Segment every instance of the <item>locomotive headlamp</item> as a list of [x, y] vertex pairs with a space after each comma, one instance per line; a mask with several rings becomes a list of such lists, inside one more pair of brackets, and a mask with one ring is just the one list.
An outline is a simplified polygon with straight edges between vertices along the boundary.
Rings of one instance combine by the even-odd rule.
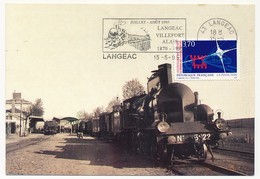
[[166, 130], [167, 132], [170, 127], [168, 123], [166, 122], [159, 122], [157, 126], [158, 131], [160, 131], [162, 133], [166, 132]]
[[174, 136], [169, 136], [167, 140], [169, 144], [173, 144], [176, 143], [176, 137]]
[[224, 119], [220, 118], [216, 119], [214, 123], [217, 129], [221, 130], [225, 128], [226, 126], [226, 121]]

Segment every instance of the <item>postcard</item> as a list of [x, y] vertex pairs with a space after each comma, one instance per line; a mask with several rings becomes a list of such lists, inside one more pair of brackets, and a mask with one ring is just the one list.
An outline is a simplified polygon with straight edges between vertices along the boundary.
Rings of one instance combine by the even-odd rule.
[[65, 3], [5, 3], [5, 69], [6, 155], [6, 175], [53, 175], [98, 176], [130, 176], [207, 175], [211, 176], [242, 175], [256, 175], [254, 158], [255, 136], [254, 124], [255, 114], [255, 4], [107, 4]]

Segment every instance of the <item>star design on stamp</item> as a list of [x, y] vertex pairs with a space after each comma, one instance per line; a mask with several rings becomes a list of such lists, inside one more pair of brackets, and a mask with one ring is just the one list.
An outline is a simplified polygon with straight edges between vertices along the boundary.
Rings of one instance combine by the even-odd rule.
[[223, 55], [228, 52], [236, 49], [237, 48], [233, 48], [225, 50], [221, 49], [219, 45], [217, 39], [216, 42], [217, 49], [215, 53], [208, 55], [211, 56], [215, 56], [215, 55], [219, 57], [220, 60], [224, 71], [224, 73], [226, 73], [226, 69], [225, 68], [223, 59]]

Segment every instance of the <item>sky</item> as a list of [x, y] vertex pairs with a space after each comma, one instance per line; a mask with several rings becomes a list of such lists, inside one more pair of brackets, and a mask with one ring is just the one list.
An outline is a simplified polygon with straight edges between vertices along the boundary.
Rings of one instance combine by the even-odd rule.
[[[136, 78], [146, 87], [147, 77], [151, 76], [151, 71], [157, 69], [158, 65], [166, 62], [171, 63], [173, 61], [153, 60], [155, 54], [137, 53], [138, 58], [134, 60], [110, 59], [103, 59], [102, 47], [103, 37], [107, 35], [103, 30], [102, 19], [112, 17], [187, 17], [187, 38], [196, 38], [197, 31], [201, 24], [211, 17], [219, 16], [212, 6], [207, 9], [208, 17], [203, 17], [203, 12], [199, 11], [195, 14], [204, 19], [198, 22], [198, 18], [191, 13], [192, 9], [187, 13], [180, 8], [173, 12], [171, 7], [146, 6], [130, 7], [131, 11], [125, 10], [128, 6], [117, 7], [110, 5], [105, 6], [95, 5], [19, 5], [11, 4], [6, 6], [5, 43], [5, 99], [11, 99], [14, 91], [22, 93], [22, 98], [33, 102], [38, 98], [42, 99], [45, 110], [44, 118], [49, 119], [53, 117], [65, 117], [70, 116], [77, 117], [77, 112], [83, 110], [91, 113], [96, 107], [105, 106], [115, 97], [122, 97], [122, 87], [126, 81]], [[246, 22], [242, 25], [236, 17], [240, 14], [247, 13], [246, 9], [233, 12], [232, 17], [227, 11], [232, 7], [225, 7], [222, 16], [231, 20], [238, 33], [241, 45], [239, 49], [240, 57], [240, 80], [222, 80], [178, 81], [186, 84], [194, 91], [198, 91], [203, 103], [207, 104], [215, 110], [221, 109], [224, 113], [224, 118], [229, 119], [255, 117], [254, 94], [255, 90], [254, 51], [253, 20]], [[166, 13], [161, 16], [161, 12]]]

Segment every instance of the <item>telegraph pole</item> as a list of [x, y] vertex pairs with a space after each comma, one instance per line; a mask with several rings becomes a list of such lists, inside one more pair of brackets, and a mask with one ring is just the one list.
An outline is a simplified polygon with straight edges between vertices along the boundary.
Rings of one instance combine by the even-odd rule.
[[19, 135], [21, 138], [22, 134], [21, 128], [22, 130], [21, 126], [22, 114], [22, 100], [21, 98], [20, 111], [20, 128]]

